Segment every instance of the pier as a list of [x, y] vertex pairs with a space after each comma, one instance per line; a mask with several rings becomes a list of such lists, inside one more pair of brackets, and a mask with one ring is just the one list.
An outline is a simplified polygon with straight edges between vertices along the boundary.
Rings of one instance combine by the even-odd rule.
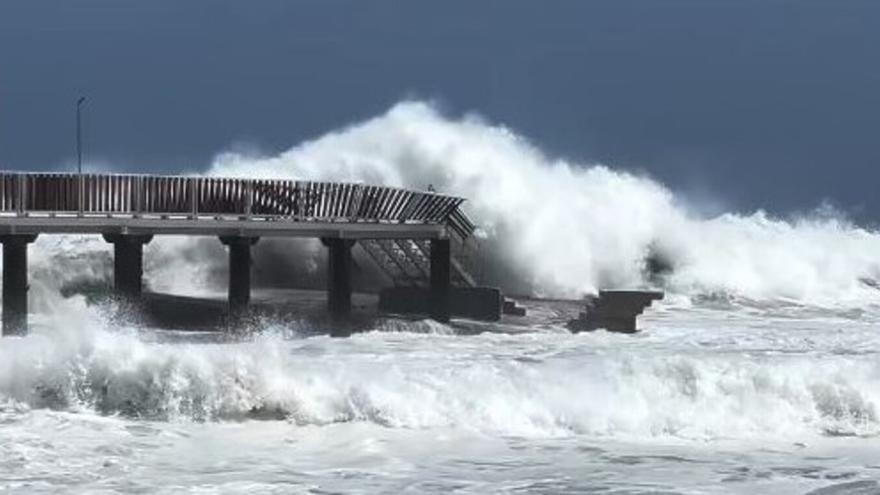
[[229, 256], [228, 299], [230, 314], [244, 312], [250, 302], [252, 247], [262, 237], [319, 238], [328, 250], [327, 310], [335, 318], [345, 318], [351, 311], [352, 248], [357, 244], [393, 277], [404, 277], [417, 285], [418, 281], [412, 274], [413, 265], [426, 274], [430, 316], [442, 322], [450, 319], [450, 292], [453, 280], [467, 280], [468, 274], [454, 258], [449, 239], [466, 240], [475, 228], [459, 208], [465, 199], [438, 193], [362, 184], [284, 180], [110, 174], [18, 173], [0, 172], [0, 242], [3, 246], [2, 335], [19, 335], [27, 332], [27, 248], [39, 235], [62, 234], [99, 234], [114, 247], [114, 294], [123, 301], [137, 301], [142, 291], [143, 247], [159, 235], [213, 236], [228, 247]]

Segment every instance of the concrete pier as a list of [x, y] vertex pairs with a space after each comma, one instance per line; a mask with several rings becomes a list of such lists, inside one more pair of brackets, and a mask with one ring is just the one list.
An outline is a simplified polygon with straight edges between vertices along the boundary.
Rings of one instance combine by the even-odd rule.
[[258, 241], [258, 237], [232, 236], [221, 236], [220, 241], [229, 248], [229, 272], [228, 301], [231, 314], [240, 314], [246, 310], [250, 302], [251, 296], [251, 268], [252, 264], [251, 247]]
[[114, 290], [117, 297], [133, 302], [140, 297], [143, 287], [143, 246], [152, 240], [152, 235], [103, 234], [104, 240], [114, 245]]
[[[56, 234], [101, 235], [114, 246], [114, 290], [117, 298], [143, 309], [143, 246], [156, 235], [217, 236], [229, 249], [229, 274], [228, 303], [231, 316], [251, 315], [251, 246], [261, 237], [321, 239], [328, 248], [327, 307], [340, 336], [352, 331], [353, 247], [358, 239], [370, 260], [393, 284], [422, 289], [422, 306], [442, 322], [450, 317], [450, 283], [472, 286], [476, 283], [457, 258], [450, 260], [450, 235], [455, 246], [456, 258], [474, 248], [467, 242], [476, 229], [460, 208], [465, 199], [440, 193], [380, 185], [305, 180], [120, 174], [24, 173], [0, 171], [0, 243], [4, 243], [3, 334], [26, 333], [27, 317], [27, 246], [37, 235]], [[390, 243], [397, 247], [393, 249], [370, 249], [371, 243]], [[429, 247], [426, 242], [441, 239]]]
[[433, 319], [442, 322], [449, 322], [451, 311], [451, 250], [450, 239], [431, 239], [430, 244], [430, 283], [429, 312]]
[[351, 249], [354, 244], [353, 240], [338, 238], [323, 238], [322, 243], [328, 247], [328, 276], [327, 280], [328, 286], [328, 310], [332, 318], [342, 320], [348, 318], [351, 313], [351, 297], [352, 289], [351, 276], [352, 260]]
[[[504, 300], [503, 296], [498, 288], [488, 287], [450, 287], [449, 316], [485, 321], [497, 321], [501, 319]], [[429, 288], [417, 287], [392, 287], [381, 290], [379, 296], [378, 309], [383, 313], [435, 316], [432, 310], [431, 293]]]
[[2, 332], [4, 336], [15, 335], [23, 335], [27, 333], [27, 323], [28, 307], [27, 303], [28, 283], [28, 276], [27, 253], [28, 245], [36, 239], [37, 235], [12, 235], [0, 235], [0, 241], [3, 245], [2, 318]]

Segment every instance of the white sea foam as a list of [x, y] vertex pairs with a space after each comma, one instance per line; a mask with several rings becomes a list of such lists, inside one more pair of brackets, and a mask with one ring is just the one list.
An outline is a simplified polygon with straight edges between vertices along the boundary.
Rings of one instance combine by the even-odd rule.
[[601, 334], [581, 337], [557, 333], [463, 337], [433, 334], [370, 333], [345, 341], [328, 338], [286, 340], [271, 331], [249, 342], [222, 344], [167, 344], [144, 342], [131, 332], [107, 329], [98, 316], [84, 310], [39, 327], [27, 338], [6, 340], [0, 350], [0, 396], [26, 407], [85, 410], [140, 418], [179, 421], [257, 418], [286, 419], [300, 425], [322, 425], [340, 422], [367, 422], [394, 428], [452, 427], [504, 435], [551, 437], [578, 435], [624, 438], [671, 437], [693, 439], [734, 438], [801, 438], [825, 435], [880, 435], [880, 390], [876, 386], [880, 369], [874, 361], [855, 356], [796, 355], [789, 358], [753, 357], [725, 354], [731, 334], [718, 339], [703, 336], [705, 352], [686, 351], [687, 339], [677, 339], [658, 347], [626, 341], [626, 349], [614, 349], [630, 337]]

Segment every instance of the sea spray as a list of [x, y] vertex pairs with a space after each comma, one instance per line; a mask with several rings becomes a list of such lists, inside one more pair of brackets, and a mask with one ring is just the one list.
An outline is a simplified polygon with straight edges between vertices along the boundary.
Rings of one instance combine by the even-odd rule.
[[[467, 198], [465, 209], [479, 225], [481, 273], [486, 283], [500, 285], [509, 293], [576, 298], [603, 288], [661, 288], [674, 295], [751, 300], [786, 300], [822, 306], [858, 306], [880, 302], [876, 280], [880, 278], [880, 234], [848, 223], [841, 215], [822, 208], [814, 214], [783, 220], [761, 211], [746, 215], [728, 213], [710, 218], [694, 214], [668, 189], [652, 179], [603, 166], [549, 158], [516, 133], [473, 116], [447, 118], [424, 102], [403, 102], [375, 118], [330, 133], [269, 158], [229, 152], [219, 155], [207, 173], [228, 176], [353, 181], [438, 190]], [[41, 236], [31, 248], [32, 303], [38, 308], [57, 289], [68, 295], [92, 284], [109, 284], [112, 252], [97, 236]], [[224, 289], [226, 262], [223, 247], [213, 238], [157, 237], [145, 248], [145, 280], [149, 288], [182, 294], [215, 293]], [[256, 245], [255, 285], [275, 285], [288, 279], [309, 287], [321, 286], [323, 255], [319, 243], [266, 240]]]
[[[476, 117], [448, 118], [424, 102], [403, 102], [377, 118], [349, 126], [267, 158], [231, 153], [220, 154], [211, 168], [210, 174], [250, 177], [356, 181], [436, 190], [468, 198], [465, 209], [481, 227], [482, 249], [493, 282], [540, 295], [577, 297], [600, 288], [631, 288], [656, 285], [680, 294], [726, 293], [758, 299], [793, 299], [805, 302], [828, 303], [878, 301], [877, 291], [868, 285], [880, 274], [880, 234], [857, 227], [826, 211], [796, 219], [779, 219], [761, 211], [748, 215], [729, 213], [706, 219], [690, 211], [667, 188], [653, 180], [603, 166], [549, 158], [514, 132]], [[652, 263], [662, 261], [663, 273], [652, 272]]]

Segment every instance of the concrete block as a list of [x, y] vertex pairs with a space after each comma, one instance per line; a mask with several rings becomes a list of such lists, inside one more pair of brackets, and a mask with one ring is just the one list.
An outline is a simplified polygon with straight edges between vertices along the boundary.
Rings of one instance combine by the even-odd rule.
[[586, 310], [580, 313], [579, 318], [569, 321], [568, 328], [573, 332], [590, 331], [602, 328], [612, 332], [633, 333], [637, 331], [636, 317], [640, 314], [656, 300], [661, 300], [664, 296], [663, 292], [651, 291], [600, 291], [598, 295], [589, 297], [586, 302]]

